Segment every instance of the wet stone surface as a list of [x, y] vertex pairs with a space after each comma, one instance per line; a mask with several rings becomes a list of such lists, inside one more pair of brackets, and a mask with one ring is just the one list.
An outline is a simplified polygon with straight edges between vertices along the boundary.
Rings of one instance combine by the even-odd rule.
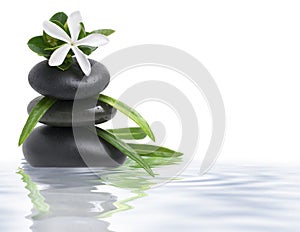
[[[34, 167], [87, 167], [85, 166], [94, 167], [117, 167], [125, 162], [126, 156], [110, 144], [98, 137], [89, 129], [85, 127], [80, 127], [76, 128], [77, 132], [76, 133], [77, 136], [75, 141], [72, 128], [65, 128], [45, 126], [40, 126], [33, 131], [23, 145], [23, 152], [26, 159], [29, 164]], [[82, 157], [83, 154], [84, 160]]]
[[[41, 119], [40, 122], [48, 125], [60, 127], [82, 126], [93, 125], [103, 123], [113, 118], [116, 113], [116, 109], [105, 103], [94, 99], [85, 99], [83, 100], [76, 100], [74, 107], [73, 106], [74, 101], [68, 100], [57, 100], [54, 104], [44, 115]], [[29, 104], [27, 108], [27, 112], [30, 113], [33, 108], [42, 98], [42, 95], [32, 100]], [[71, 123], [73, 119], [73, 124]]]
[[76, 94], [76, 99], [83, 99], [96, 96], [106, 88], [109, 83], [110, 79], [110, 75], [108, 71], [104, 65], [94, 60], [90, 60], [91, 66], [91, 73], [87, 78], [81, 70], [77, 62], [75, 62], [68, 70], [64, 71], [60, 70], [56, 67], [50, 67], [47, 60], [46, 60], [39, 63], [33, 67], [29, 73], [28, 78], [29, 83], [34, 90], [43, 95], [63, 100], [73, 100]]

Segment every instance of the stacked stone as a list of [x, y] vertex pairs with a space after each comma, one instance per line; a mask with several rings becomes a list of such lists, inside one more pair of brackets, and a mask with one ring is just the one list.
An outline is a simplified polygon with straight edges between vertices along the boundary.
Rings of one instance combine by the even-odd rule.
[[[110, 80], [110, 76], [108, 71], [105, 66], [98, 62], [90, 60], [92, 70], [90, 75], [86, 77], [81, 70], [75, 59], [73, 64], [67, 71], [62, 71], [55, 67], [50, 67], [47, 61], [41, 62], [34, 66], [30, 72], [28, 78], [31, 87], [39, 93], [43, 95], [32, 100], [27, 107], [28, 114], [44, 95], [56, 99], [58, 99], [39, 121], [46, 125], [35, 128], [23, 145], [23, 151], [25, 158], [29, 164], [35, 167], [84, 167], [88, 166], [99, 167], [115, 167], [122, 164], [125, 160], [126, 156], [110, 144], [95, 135], [95, 134], [90, 128], [96, 124], [104, 123], [109, 120], [116, 114], [116, 110], [107, 104], [96, 100], [100, 92], [106, 88]], [[76, 109], [75, 113], [73, 108], [78, 105], [80, 110]], [[74, 131], [81, 136], [74, 136]]]

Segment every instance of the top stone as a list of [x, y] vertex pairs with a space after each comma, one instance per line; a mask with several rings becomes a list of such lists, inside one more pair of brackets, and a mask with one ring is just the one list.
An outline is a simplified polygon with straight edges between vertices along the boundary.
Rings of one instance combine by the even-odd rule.
[[104, 65], [98, 62], [93, 60], [89, 60], [91, 64], [91, 73], [89, 76], [85, 76], [81, 70], [76, 60], [74, 60], [74, 63], [68, 70], [64, 71], [59, 70], [57, 67], [52, 67], [48, 65], [48, 61], [46, 60], [39, 63], [33, 67], [29, 73], [28, 79], [30, 84], [34, 90], [43, 95], [51, 97], [62, 100], [73, 100], [76, 94], [76, 99], [83, 99], [96, 96], [102, 91], [106, 88], [110, 80], [110, 76], [108, 71]]

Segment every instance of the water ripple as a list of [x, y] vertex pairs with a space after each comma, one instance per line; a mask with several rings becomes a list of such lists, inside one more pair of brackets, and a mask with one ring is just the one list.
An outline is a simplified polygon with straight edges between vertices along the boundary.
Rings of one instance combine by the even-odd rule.
[[[226, 165], [217, 165], [212, 172], [204, 176], [198, 176], [198, 168], [191, 168], [173, 181], [157, 188], [152, 188], [156, 183], [142, 172], [127, 172], [123, 170], [109, 170], [101, 169], [92, 171], [86, 168], [68, 169], [35, 169], [24, 163], [16, 175], [17, 169], [2, 169], [0, 173], [0, 196], [1, 208], [0, 231], [64, 232], [68, 231], [127, 232], [169, 231], [176, 232], [212, 232], [216, 231], [245, 232], [251, 231], [260, 232], [296, 232], [300, 225], [300, 170], [296, 168]], [[21, 223], [12, 223], [14, 220]], [[32, 208], [30, 213], [28, 207]]]

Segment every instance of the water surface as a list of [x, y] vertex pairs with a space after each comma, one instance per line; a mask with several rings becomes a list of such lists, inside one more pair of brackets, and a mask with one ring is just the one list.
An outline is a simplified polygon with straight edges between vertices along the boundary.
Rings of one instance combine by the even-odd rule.
[[227, 232], [252, 231], [258, 232], [273, 231], [296, 232], [300, 226], [300, 172], [298, 167], [266, 167], [254, 165], [249, 166], [243, 165], [217, 164], [211, 172], [204, 176], [198, 176], [199, 166], [192, 165], [181, 175], [171, 182], [155, 188], [155, 181], [140, 169], [126, 170], [91, 170], [83, 168], [73, 169], [35, 169], [24, 163], [19, 166], [9, 166], [2, 164], [0, 179], [0, 208], [1, 212], [0, 231], [17, 232], [79, 231], [106, 232], [110, 231], [121, 232], [146, 232], [150, 231], [179, 232], [211, 232], [218, 231]]

